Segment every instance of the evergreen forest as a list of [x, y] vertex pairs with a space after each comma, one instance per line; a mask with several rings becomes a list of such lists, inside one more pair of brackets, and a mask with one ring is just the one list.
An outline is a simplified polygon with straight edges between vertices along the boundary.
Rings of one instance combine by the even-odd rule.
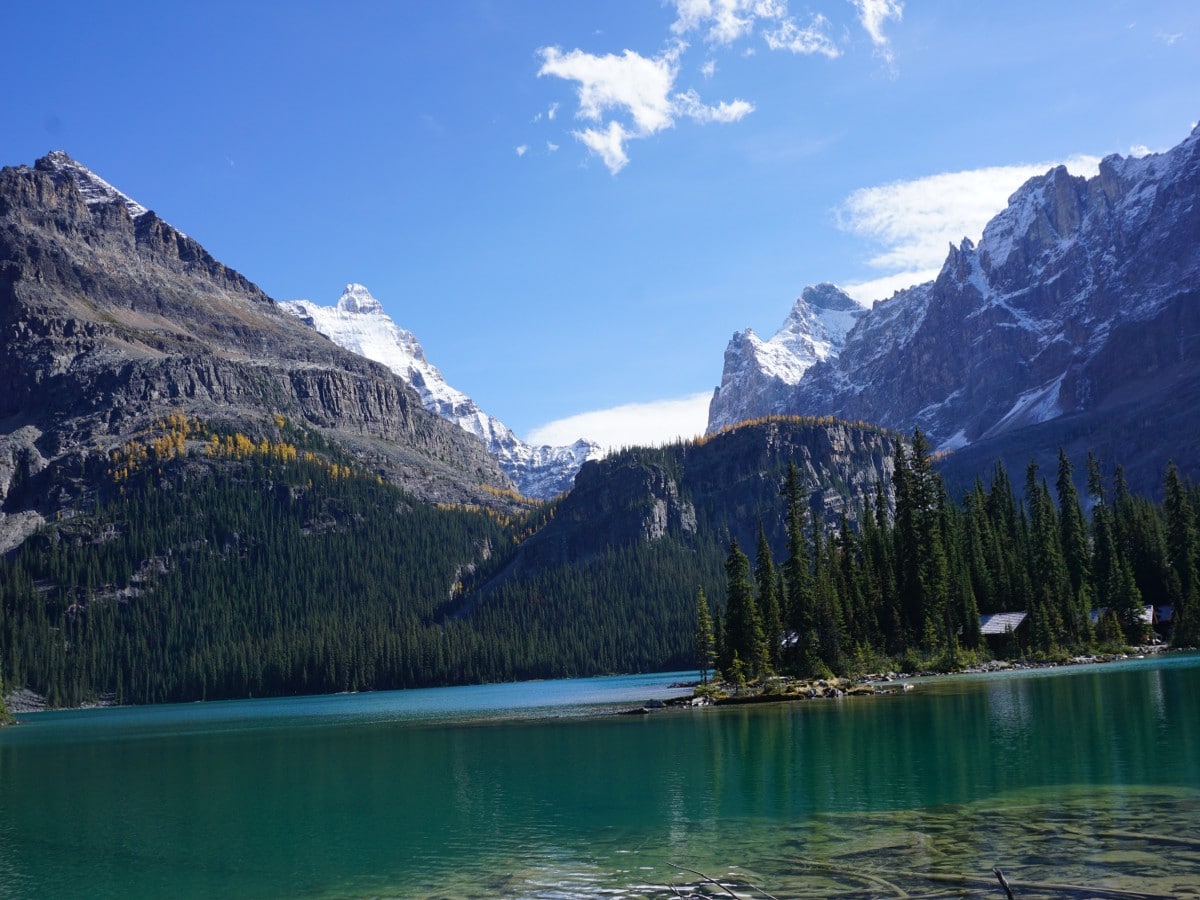
[[[957, 503], [948, 497], [921, 434], [897, 445], [892, 497], [883, 488], [832, 524], [813, 511], [822, 495], [792, 461], [757, 476], [772, 486], [772, 514], [741, 523], [743, 510], [697, 509], [698, 528], [613, 544], [582, 558], [516, 565], [531, 536], [552, 533], [558, 501], [524, 504], [518, 513], [417, 503], [312, 432], [277, 418], [275, 433], [254, 438], [173, 416], [140, 440], [87, 463], [89, 496], [0, 560], [0, 676], [9, 688], [27, 686], [58, 707], [92, 702], [145, 703], [395, 688], [710, 666], [750, 679], [787, 671], [812, 673], [878, 670], [888, 660], [936, 661], [947, 668], [989, 653], [1050, 656], [1145, 640], [1141, 606], [1173, 604], [1175, 641], [1196, 644], [1199, 491], [1168, 470], [1162, 504], [1128, 494], [1119, 469], [1105, 476], [1094, 459], [1086, 460], [1087, 492], [1077, 493], [1071, 463], [1062, 456], [1053, 486], [1032, 466], [1019, 495], [1001, 466]], [[1000, 647], [987, 648], [979, 632], [979, 613], [1027, 610], [1029, 629]], [[736, 540], [758, 527], [752, 561]], [[686, 452], [680, 446], [645, 452], [650, 460]], [[1108, 611], [1093, 625], [1089, 612], [1100, 606]]]

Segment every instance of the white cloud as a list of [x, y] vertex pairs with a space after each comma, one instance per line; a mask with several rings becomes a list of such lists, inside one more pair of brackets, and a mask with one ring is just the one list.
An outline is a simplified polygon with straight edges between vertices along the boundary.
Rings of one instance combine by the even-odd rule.
[[630, 135], [618, 122], [612, 121], [605, 130], [588, 129], [583, 131], [575, 131], [571, 133], [593, 152], [599, 156], [612, 174], [618, 173], [629, 161], [624, 146], [625, 140], [637, 135]]
[[556, 117], [560, 104], [557, 102], [552, 102], [549, 107], [546, 114], [548, 120], [553, 121]]
[[1167, 45], [1172, 46], [1177, 42], [1184, 37], [1183, 33], [1173, 33], [1159, 32], [1157, 37]]
[[[693, 88], [676, 92], [681, 60], [692, 34], [699, 33], [712, 50], [727, 47], [758, 34], [770, 50], [838, 58], [842, 51], [829, 33], [832, 25], [824, 15], [815, 12], [804, 26], [790, 12], [787, 0], [662, 0], [676, 12], [667, 49], [653, 57], [626, 48], [621, 53], [593, 54], [580, 49], [566, 51], [554, 45], [537, 50], [541, 63], [537, 76], [553, 76], [577, 83], [577, 117], [593, 124], [572, 134], [602, 160], [613, 175], [629, 163], [627, 142], [651, 136], [673, 126], [680, 116], [705, 124], [738, 122], [755, 109], [753, 102], [742, 99], [705, 104]], [[877, 50], [891, 63], [890, 46], [882, 28], [888, 19], [901, 19], [904, 0], [850, 0]], [[718, 68], [711, 57], [699, 66], [700, 75], [711, 80]], [[743, 47], [742, 56], [753, 56], [754, 47]], [[556, 103], [546, 113], [547, 119], [555, 119]]]
[[889, 19], [901, 20], [903, 12], [903, 0], [850, 0], [858, 12], [860, 22], [870, 37], [878, 52], [890, 63], [893, 59], [888, 37], [883, 33], [883, 25]]
[[702, 123], [717, 123], [726, 124], [738, 121], [755, 110], [753, 104], [739, 99], [732, 102], [721, 102], [714, 106], [705, 105], [695, 90], [691, 89], [687, 92], [675, 95], [675, 105], [680, 114]]
[[523, 157], [528, 150], [528, 146], [524, 144], [515, 147], [516, 156]]
[[674, 34], [683, 35], [696, 30], [709, 29], [705, 39], [714, 44], [729, 44], [751, 32], [754, 26], [753, 0], [675, 0], [677, 19], [670, 28]]
[[[872, 267], [890, 274], [862, 285], [891, 282], [905, 274], [940, 270], [950, 243], [958, 244], [964, 236], [977, 241], [986, 222], [1006, 206], [1008, 197], [1029, 178], [1043, 174], [1058, 163], [1025, 164], [939, 174], [857, 190], [846, 199], [837, 211], [839, 228], [880, 244], [883, 250], [867, 261]], [[1075, 156], [1065, 162], [1072, 174], [1090, 176], [1098, 171], [1099, 157]]]
[[543, 61], [538, 76], [550, 75], [578, 82], [579, 117], [599, 122], [608, 110], [624, 111], [631, 116], [640, 134], [653, 134], [671, 125], [673, 118], [669, 96], [677, 74], [676, 54], [669, 52], [660, 57], [648, 58], [627, 49], [622, 55], [608, 54], [599, 56], [576, 49], [566, 53], [556, 46], [540, 50]]
[[764, 39], [770, 50], [784, 50], [801, 55], [823, 55], [831, 59], [841, 56], [841, 51], [825, 31], [828, 26], [828, 19], [817, 13], [808, 26], [802, 29], [790, 18], [783, 21], [773, 30], [764, 33]]
[[629, 446], [656, 446], [700, 435], [705, 431], [711, 392], [704, 392], [682, 397], [650, 402], [626, 404], [612, 408], [582, 413], [547, 423], [532, 430], [525, 440], [532, 445], [566, 445], [583, 437], [600, 444], [607, 452]]
[[[648, 137], [674, 125], [680, 115], [704, 124], [736, 122], [754, 110], [752, 104], [737, 99], [712, 106], [704, 104], [694, 89], [671, 96], [679, 70], [678, 59], [684, 45], [676, 44], [660, 56], [648, 58], [627, 49], [621, 55], [609, 54], [599, 56], [578, 50], [565, 53], [558, 47], [543, 48], [540, 52], [543, 62], [538, 76], [549, 75], [577, 82], [579, 105], [576, 117], [598, 123], [599, 127], [573, 131], [573, 135], [601, 159], [612, 174], [619, 172], [630, 161], [625, 146], [629, 140]], [[628, 127], [616, 118], [606, 118], [610, 115], [628, 118], [631, 123]]]
[[902, 272], [864, 281], [845, 283], [839, 285], [851, 298], [865, 306], [870, 306], [873, 301], [889, 298], [897, 291], [935, 279], [939, 273], [939, 267], [922, 270]]
[[784, 50], [803, 55], [820, 54], [835, 59], [841, 52], [826, 33], [829, 23], [823, 15], [815, 14], [807, 26], [801, 27], [790, 14], [787, 0], [673, 0], [677, 17], [671, 28], [674, 34], [683, 36], [695, 31], [705, 31], [705, 40], [711, 45], [729, 45], [752, 34], [761, 26], [764, 39], [770, 50]]
[[546, 141], [546, 148], [548, 153], [554, 153], [559, 149], [559, 145], [550, 141]]

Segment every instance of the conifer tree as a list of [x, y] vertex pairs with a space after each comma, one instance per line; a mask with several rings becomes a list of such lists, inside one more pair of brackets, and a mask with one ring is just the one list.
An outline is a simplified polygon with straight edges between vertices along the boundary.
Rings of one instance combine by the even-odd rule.
[[759, 678], [771, 673], [769, 656], [752, 584], [749, 560], [734, 539], [726, 562], [727, 584], [726, 636], [728, 654], [735, 658], [744, 664], [751, 679]]
[[804, 527], [805, 512], [799, 473], [794, 461], [789, 461], [786, 479], [783, 491], [787, 507], [787, 545], [789, 557], [782, 566], [786, 591], [786, 625], [795, 636], [794, 652], [797, 666], [802, 672], [808, 670], [812, 663], [813, 647], [813, 584], [810, 559], [807, 551]]
[[701, 684], [707, 684], [709, 671], [713, 666], [716, 658], [712, 619], [708, 602], [702, 587], [697, 591], [696, 610], [695, 641], [696, 661], [701, 673]]
[[763, 524], [760, 519], [754, 573], [757, 586], [758, 607], [771, 663], [775, 666], [779, 661], [783, 632], [776, 573], [775, 567]]
[[1071, 585], [1070, 603], [1065, 616], [1068, 635], [1077, 645], [1088, 645], [1092, 640], [1090, 616], [1090, 558], [1086, 521], [1078, 493], [1074, 485], [1072, 464], [1063, 449], [1059, 448], [1056, 486], [1059, 508], [1059, 527], [1063, 558]]
[[1064, 624], [1064, 610], [1070, 616], [1072, 606], [1069, 576], [1063, 559], [1059, 526], [1047, 484], [1037, 480], [1038, 465], [1032, 461], [1027, 468], [1026, 498], [1030, 536], [1029, 577], [1034, 588], [1030, 595], [1031, 643], [1037, 649], [1048, 651], [1062, 643]]
[[1172, 634], [1172, 643], [1178, 646], [1197, 646], [1200, 642], [1200, 541], [1197, 534], [1195, 515], [1173, 459], [1169, 462], [1164, 484], [1164, 503], [1167, 528], [1167, 561], [1171, 571], [1174, 604]]

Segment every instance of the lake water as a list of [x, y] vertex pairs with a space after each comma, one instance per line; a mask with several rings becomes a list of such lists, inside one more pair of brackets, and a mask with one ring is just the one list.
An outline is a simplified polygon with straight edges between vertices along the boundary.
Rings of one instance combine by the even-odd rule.
[[1053, 885], [1134, 890], [1166, 896], [1200, 896], [1200, 654], [1105, 665], [926, 681], [909, 694], [744, 707], [660, 711], [648, 716], [612, 716], [613, 710], [676, 694], [677, 674], [338, 696], [32, 714], [0, 734], [0, 897], [670, 897], [696, 890], [719, 895], [698, 873], [725, 881], [739, 896], [814, 897], [1000, 897], [991, 866], [1003, 868], [1018, 897], [1085, 896]]

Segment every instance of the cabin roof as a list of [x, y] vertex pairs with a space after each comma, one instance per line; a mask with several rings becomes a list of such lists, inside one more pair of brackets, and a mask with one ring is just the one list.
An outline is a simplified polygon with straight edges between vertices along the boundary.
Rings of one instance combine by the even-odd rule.
[[1015, 632], [1024, 621], [1028, 615], [1026, 611], [1009, 612], [980, 615], [980, 633], [984, 635], [1002, 635], [1008, 632]]
[[[1139, 620], [1144, 623], [1151, 625], [1155, 623], [1155, 616], [1156, 608], [1151, 605], [1143, 606], [1139, 615]], [[1090, 611], [1090, 618], [1092, 623], [1095, 624], [1108, 612], [1108, 607], [1099, 607]], [[1170, 609], [1170, 607], [1158, 607], [1159, 613], [1159, 621], [1168, 621], [1162, 618], [1161, 610], [1166, 609]]]

